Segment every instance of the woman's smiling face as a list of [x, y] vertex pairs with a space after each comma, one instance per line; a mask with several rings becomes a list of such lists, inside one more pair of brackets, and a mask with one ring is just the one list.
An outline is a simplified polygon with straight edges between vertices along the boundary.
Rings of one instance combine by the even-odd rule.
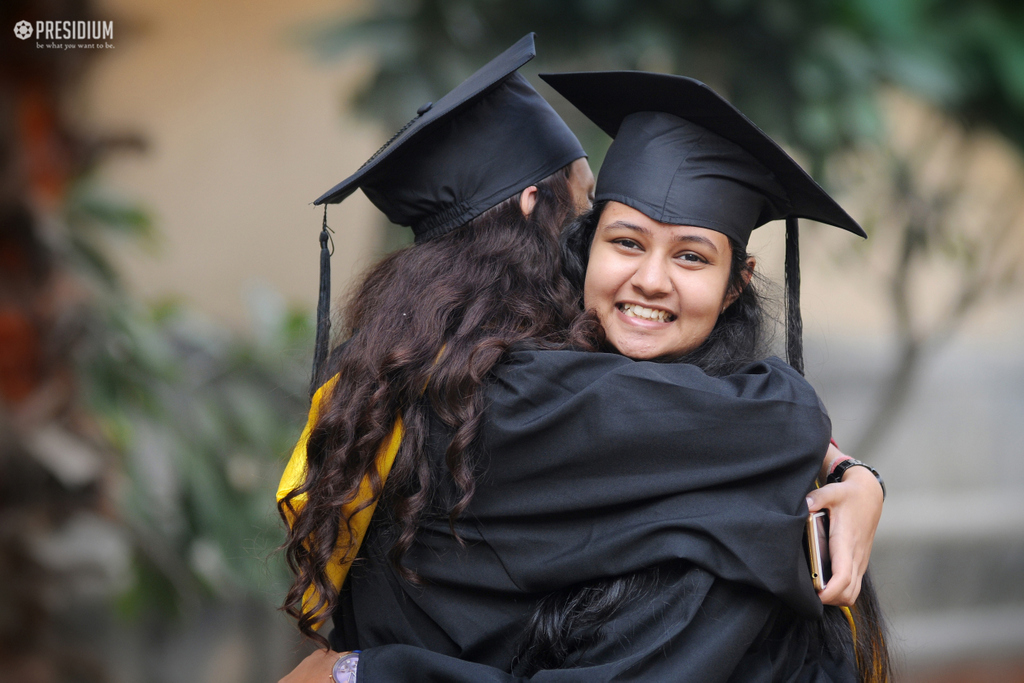
[[617, 202], [609, 202], [602, 212], [591, 247], [584, 287], [584, 307], [595, 311], [611, 344], [622, 354], [635, 359], [675, 358], [695, 349], [709, 336], [721, 312], [736, 299], [737, 292], [727, 292], [732, 258], [732, 248], [726, 235], [709, 229], [659, 223], [633, 208]]

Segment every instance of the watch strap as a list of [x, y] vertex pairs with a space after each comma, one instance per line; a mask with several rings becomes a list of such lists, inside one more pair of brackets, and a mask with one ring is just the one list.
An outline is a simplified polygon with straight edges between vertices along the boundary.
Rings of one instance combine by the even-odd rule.
[[826, 483], [828, 484], [841, 482], [846, 471], [852, 467], [859, 466], [868, 469], [875, 477], [882, 489], [883, 501], [886, 496], [886, 489], [883, 478], [878, 471], [869, 465], [851, 457], [844, 460], [833, 465], [832, 470], [826, 478]]

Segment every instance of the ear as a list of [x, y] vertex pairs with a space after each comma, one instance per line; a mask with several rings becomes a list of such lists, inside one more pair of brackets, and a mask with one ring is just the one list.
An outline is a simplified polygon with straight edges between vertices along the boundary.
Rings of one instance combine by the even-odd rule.
[[733, 288], [728, 292], [723, 302], [723, 305], [720, 313], [724, 311], [735, 302], [746, 286], [750, 283], [756, 264], [756, 258], [752, 256], [746, 260], [746, 268], [741, 274], [743, 285], [740, 289]]
[[538, 188], [535, 186], [530, 186], [523, 190], [520, 195], [520, 208], [524, 216], [529, 217], [534, 209], [537, 199]]

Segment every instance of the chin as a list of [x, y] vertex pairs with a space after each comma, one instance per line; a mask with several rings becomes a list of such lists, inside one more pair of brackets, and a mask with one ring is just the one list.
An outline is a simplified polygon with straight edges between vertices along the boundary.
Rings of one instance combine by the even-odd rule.
[[608, 339], [607, 343], [620, 354], [636, 360], [649, 360], [657, 358], [663, 353], [660, 349], [653, 347], [649, 344], [638, 343], [627, 340], [616, 340]]
[[634, 360], [646, 360], [671, 361], [680, 358], [691, 351], [697, 348], [700, 344], [674, 345], [658, 344], [646, 339], [636, 339], [632, 338], [620, 339], [606, 338], [606, 344], [617, 352]]

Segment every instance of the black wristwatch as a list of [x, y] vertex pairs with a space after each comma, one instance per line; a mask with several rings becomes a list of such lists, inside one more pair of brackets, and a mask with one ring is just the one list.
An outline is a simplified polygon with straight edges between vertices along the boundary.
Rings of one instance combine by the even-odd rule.
[[332, 669], [331, 680], [335, 683], [356, 683], [356, 679], [359, 659], [359, 651], [355, 651], [344, 654], [337, 660]]
[[848, 469], [852, 467], [859, 466], [866, 468], [875, 476], [882, 489], [883, 497], [883, 502], [886, 496], [886, 488], [882, 477], [877, 470], [865, 463], [853, 458], [849, 458], [838, 463], [832, 471], [828, 475], [826, 479], [826, 484], [837, 483], [842, 481], [843, 476]]

